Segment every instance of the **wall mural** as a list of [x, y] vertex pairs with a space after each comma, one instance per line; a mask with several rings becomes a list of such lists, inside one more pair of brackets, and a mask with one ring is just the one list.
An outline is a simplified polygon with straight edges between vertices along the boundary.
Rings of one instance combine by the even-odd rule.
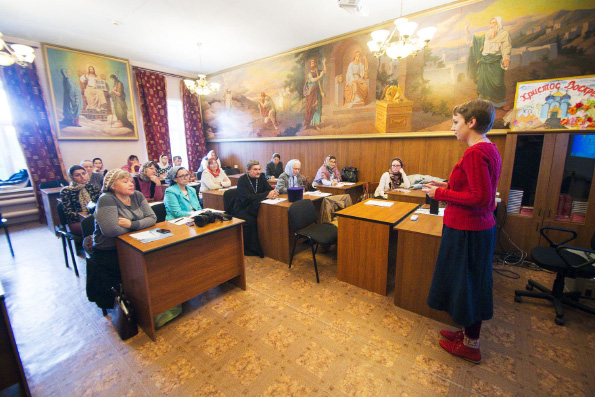
[[437, 26], [438, 30], [430, 44], [416, 56], [397, 61], [384, 56], [376, 59], [366, 46], [372, 30], [319, 46], [257, 62], [211, 76], [208, 80], [222, 84], [218, 94], [201, 98], [207, 139], [218, 139], [368, 134], [383, 132], [426, 131], [442, 131], [450, 129], [451, 110], [456, 104], [480, 97], [491, 100], [497, 108], [495, 128], [507, 128], [504, 119], [514, 106], [516, 82], [595, 74], [595, 9], [592, 2], [577, 0], [540, 0], [520, 2], [516, 0], [485, 0], [411, 18], [420, 27]]

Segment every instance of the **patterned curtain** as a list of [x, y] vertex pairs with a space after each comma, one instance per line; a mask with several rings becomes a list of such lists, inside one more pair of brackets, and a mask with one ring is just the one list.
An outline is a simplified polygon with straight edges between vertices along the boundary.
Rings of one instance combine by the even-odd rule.
[[65, 173], [62, 159], [57, 142], [52, 132], [37, 73], [34, 65], [22, 67], [15, 64], [9, 67], [0, 67], [0, 78], [2, 78], [9, 102], [14, 126], [26, 160], [35, 193], [41, 222], [45, 222], [45, 214], [40, 192], [38, 187], [40, 183], [64, 178]]
[[187, 152], [189, 169], [195, 171], [199, 169], [202, 158], [206, 155], [207, 151], [199, 103], [199, 97], [188, 90], [182, 79], [181, 85], [186, 141]]
[[168, 123], [166, 85], [166, 78], [162, 75], [140, 70], [135, 70], [136, 80], [139, 96], [139, 100], [146, 140], [146, 144], [149, 160], [158, 161], [161, 154], [167, 154], [171, 159], [171, 152]]

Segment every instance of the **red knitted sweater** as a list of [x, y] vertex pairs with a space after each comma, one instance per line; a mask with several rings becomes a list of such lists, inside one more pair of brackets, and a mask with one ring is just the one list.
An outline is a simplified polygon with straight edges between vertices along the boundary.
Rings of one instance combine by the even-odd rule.
[[502, 165], [502, 161], [496, 145], [485, 142], [480, 142], [468, 148], [461, 159], [454, 167], [450, 175], [447, 189], [437, 188], [435, 196], [437, 200], [447, 202], [447, 206], [444, 216], [444, 224], [449, 227], [460, 230], [478, 231], [489, 229], [496, 224], [492, 213], [496, 207], [495, 198]]

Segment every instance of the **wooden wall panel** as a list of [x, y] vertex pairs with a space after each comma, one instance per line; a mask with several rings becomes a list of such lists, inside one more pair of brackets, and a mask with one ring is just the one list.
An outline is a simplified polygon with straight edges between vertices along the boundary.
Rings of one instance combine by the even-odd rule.
[[[400, 157], [404, 163], [407, 174], [421, 173], [444, 178], [448, 178], [453, 166], [463, 154], [468, 145], [457, 141], [454, 135], [450, 137], [390, 138], [370, 139], [334, 139], [240, 142], [217, 142], [207, 144], [209, 150], [214, 150], [221, 159], [223, 165], [233, 166], [237, 164], [244, 173], [246, 161], [254, 159], [260, 161], [263, 166], [268, 162], [274, 152], [280, 153], [283, 163], [295, 157], [302, 162], [302, 173], [311, 180], [327, 155], [336, 155], [339, 167], [354, 166], [359, 169], [359, 180], [377, 182], [383, 173], [389, 169], [391, 158]], [[489, 138], [497, 145], [504, 159], [505, 135], [493, 135]]]

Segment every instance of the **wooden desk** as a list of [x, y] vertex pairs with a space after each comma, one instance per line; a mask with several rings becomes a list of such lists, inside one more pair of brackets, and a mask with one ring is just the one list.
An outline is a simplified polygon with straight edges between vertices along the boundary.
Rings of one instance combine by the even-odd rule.
[[30, 392], [12, 330], [6, 306], [5, 295], [2, 284], [0, 282], [0, 375], [0, 395], [5, 395], [3, 391], [8, 388], [16, 384], [19, 385], [18, 393], [13, 388], [11, 393], [7, 393], [6, 395], [22, 395], [31, 396]]
[[[257, 222], [258, 233], [264, 255], [271, 258], [284, 263], [289, 264], [290, 254], [293, 244], [294, 238], [289, 228], [288, 211], [289, 206], [292, 204], [287, 200], [277, 204], [270, 204], [262, 203], [260, 206]], [[322, 197], [312, 197], [309, 195], [304, 195], [304, 199], [309, 199], [313, 201], [317, 212], [319, 215], [322, 201]], [[278, 196], [281, 198], [287, 198], [286, 194]]]
[[351, 198], [353, 204], [356, 204], [363, 193], [364, 186], [368, 182], [358, 182], [353, 185], [339, 187], [335, 186], [331, 186], [317, 185], [317, 190], [334, 195], [349, 194]]
[[402, 308], [447, 324], [455, 325], [450, 316], [445, 312], [432, 309], [427, 305], [427, 299], [431, 284], [442, 235], [443, 217], [434, 215], [418, 214], [418, 221], [412, 221], [407, 217], [394, 228], [398, 231], [398, 244], [396, 261], [395, 294], [394, 304]]
[[219, 189], [217, 190], [212, 190], [202, 193], [203, 204], [203, 208], [207, 208], [212, 209], [224, 211], [225, 210], [223, 196], [225, 192], [230, 189]]
[[390, 207], [380, 207], [365, 204], [369, 199], [338, 212], [338, 259], [337, 268], [339, 280], [382, 295], [387, 295], [387, 287], [389, 258], [394, 256], [396, 233], [392, 232], [395, 225], [419, 206], [412, 203], [396, 202]]
[[240, 288], [246, 290], [246, 285], [243, 248], [242, 220], [233, 217], [233, 221], [213, 223], [201, 228], [182, 225], [178, 226], [169, 222], [161, 222], [152, 227], [168, 229], [175, 235], [149, 243], [141, 243], [128, 235], [138, 231], [119, 236], [116, 240], [124, 291], [130, 299], [137, 314], [138, 323], [152, 340], [156, 339], [153, 317], [229, 280]]
[[60, 199], [60, 192], [63, 187], [58, 187], [54, 188], [39, 189], [42, 195], [42, 201], [44, 206], [48, 228], [52, 233], [56, 234], [55, 226], [60, 226], [60, 221], [59, 216], [57, 212], [57, 205]]
[[420, 189], [416, 190], [406, 189], [404, 190], [410, 190], [409, 193], [401, 192], [403, 191], [392, 190], [387, 192], [388, 200], [394, 201], [407, 202], [418, 204], [422, 205], [425, 204], [426, 197], [426, 193]]

